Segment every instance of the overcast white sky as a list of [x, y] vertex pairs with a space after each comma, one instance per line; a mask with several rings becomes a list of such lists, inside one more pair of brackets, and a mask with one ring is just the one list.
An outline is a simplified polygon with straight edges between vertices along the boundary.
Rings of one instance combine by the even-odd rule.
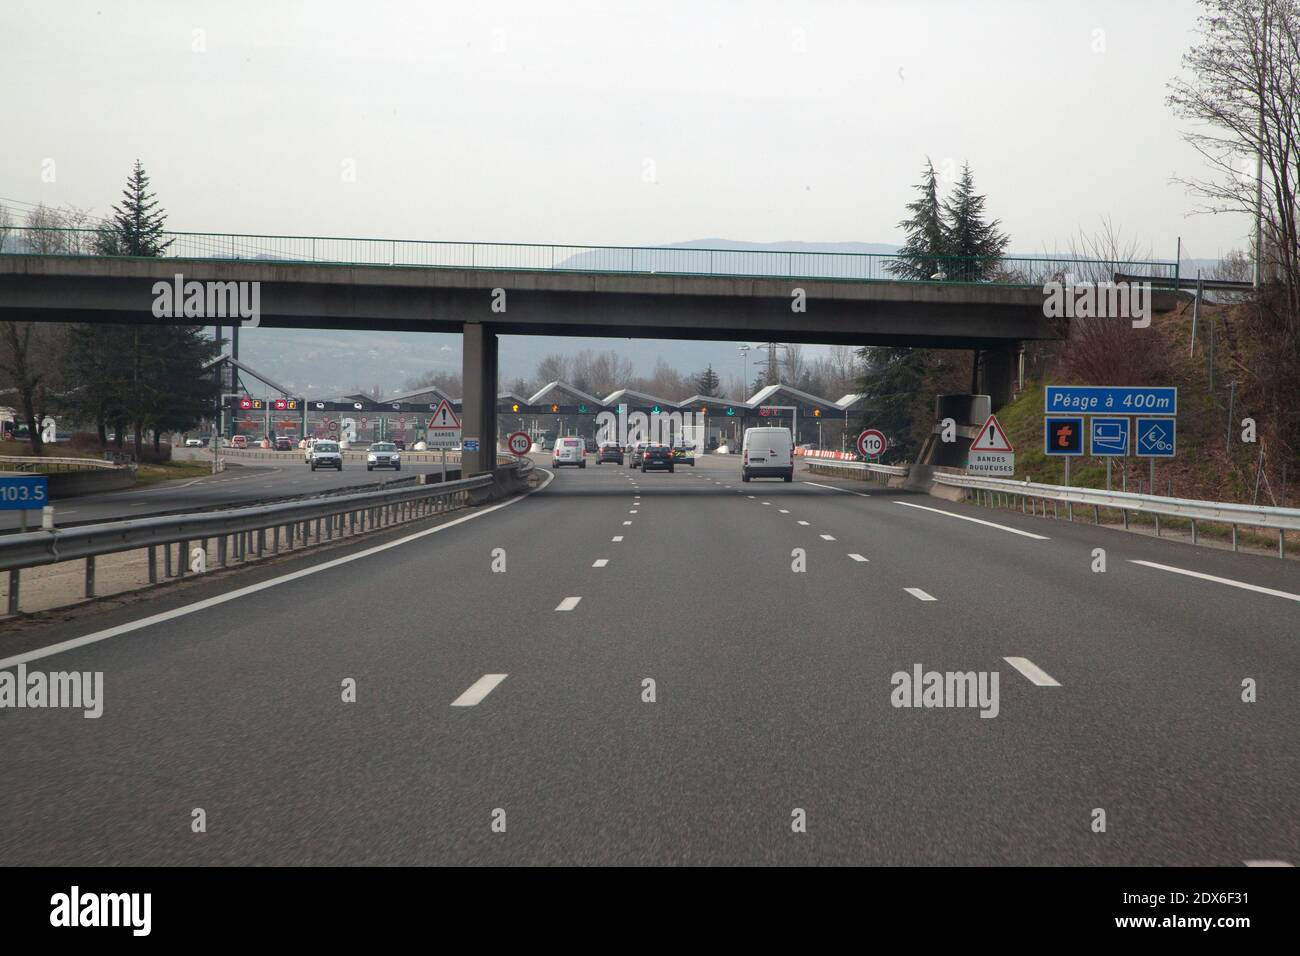
[[[0, 6], [0, 90], [6, 145], [0, 152], [0, 197], [108, 210], [136, 156], [143, 160], [175, 229], [490, 241], [651, 244], [698, 238], [894, 242], [923, 159], [973, 163], [978, 186], [1020, 253], [1063, 250], [1078, 228], [1095, 231], [1103, 216], [1166, 259], [1181, 234], [1186, 256], [1211, 257], [1245, 244], [1249, 226], [1242, 218], [1187, 216], [1194, 203], [1169, 177], [1203, 171], [1163, 98], [1193, 35], [1197, 5], [1189, 0], [1126, 2], [937, 2], [660, 0], [656, 2], [444, 2], [3, 0]], [[45, 161], [54, 160], [55, 182], [41, 180]]]

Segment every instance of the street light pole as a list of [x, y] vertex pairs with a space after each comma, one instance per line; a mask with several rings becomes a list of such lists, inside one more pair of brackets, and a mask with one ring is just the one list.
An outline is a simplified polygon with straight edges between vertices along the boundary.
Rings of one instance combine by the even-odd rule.
[[[1253, 287], [1258, 290], [1262, 281], [1262, 259], [1263, 255], [1262, 236], [1263, 204], [1263, 142], [1265, 131], [1263, 103], [1264, 90], [1260, 91], [1261, 102], [1258, 121], [1255, 241], [1255, 258], [1253, 274]], [[1261, 19], [1263, 26], [1263, 54], [1266, 59], [1268, 55], [1268, 1], [1264, 0]]]

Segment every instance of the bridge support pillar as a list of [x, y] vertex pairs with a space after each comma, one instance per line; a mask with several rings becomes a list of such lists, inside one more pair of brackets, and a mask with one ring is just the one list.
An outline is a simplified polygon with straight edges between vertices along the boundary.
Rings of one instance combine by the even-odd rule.
[[462, 451], [461, 477], [465, 477], [494, 470], [496, 463], [497, 427], [496, 419], [498, 344], [497, 334], [479, 323], [466, 323], [463, 332], [463, 374], [462, 435], [464, 440], [479, 439], [479, 451]]
[[984, 393], [989, 395], [992, 408], [995, 412], [1011, 402], [1016, 379], [1020, 347], [1019, 342], [1007, 347], [983, 350], [982, 357], [984, 384]]

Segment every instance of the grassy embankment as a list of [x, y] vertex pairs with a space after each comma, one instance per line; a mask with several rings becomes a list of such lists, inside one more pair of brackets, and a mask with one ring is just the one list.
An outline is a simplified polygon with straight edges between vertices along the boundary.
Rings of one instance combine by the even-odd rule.
[[[1260, 445], [1241, 442], [1241, 419], [1258, 416], [1237, 394], [1229, 431], [1227, 383], [1242, 376], [1250, 361], [1251, 343], [1233, 341], [1228, 333], [1233, 314], [1229, 307], [1204, 307], [1199, 317], [1195, 355], [1189, 354], [1191, 338], [1190, 307], [1157, 319], [1145, 333], [1144, 347], [1163, 350], [1170, 366], [1169, 378], [1157, 382], [1079, 382], [1062, 373], [1052, 376], [1049, 384], [1096, 384], [1173, 385], [1178, 387], [1177, 450], [1175, 459], [1156, 459], [1154, 490], [1151, 484], [1149, 459], [1133, 457], [1112, 459], [1111, 489], [1198, 499], [1250, 504], [1255, 497], [1256, 465]], [[997, 415], [1016, 449], [1016, 479], [1053, 484], [1064, 482], [1064, 460], [1044, 455], [1044, 381], [1032, 382]], [[1279, 487], [1277, 466], [1271, 468], [1272, 484], [1260, 487], [1258, 503], [1296, 506], [1300, 466], [1288, 467], [1287, 488]], [[1071, 486], [1106, 488], [1106, 459], [1083, 456], [1071, 460]], [[1256, 532], [1243, 528], [1239, 533], [1241, 542], [1265, 546], [1276, 546], [1276, 531]], [[1216, 322], [1217, 337], [1212, 390], [1206, 343], [1209, 322]], [[1231, 526], [1198, 523], [1198, 535], [1226, 540], [1231, 537]], [[1190, 532], [1189, 520], [1161, 517], [1161, 528]], [[1101, 510], [1101, 521], [1120, 523], [1120, 513]], [[1075, 509], [1076, 520], [1094, 520], [1090, 509]], [[1130, 517], [1130, 522], [1153, 527], [1154, 518]], [[1300, 537], [1288, 535], [1287, 545], [1300, 544]]]
[[[143, 464], [138, 467], [135, 484], [140, 487], [165, 481], [201, 477], [211, 473], [211, 463], [200, 461], [171, 461], [160, 464]], [[43, 457], [80, 458], [102, 458], [102, 450], [75, 447], [65, 443], [45, 445]], [[10, 441], [0, 441], [0, 456], [30, 457], [31, 451], [28, 442]], [[4, 463], [0, 462], [0, 470], [4, 470]]]

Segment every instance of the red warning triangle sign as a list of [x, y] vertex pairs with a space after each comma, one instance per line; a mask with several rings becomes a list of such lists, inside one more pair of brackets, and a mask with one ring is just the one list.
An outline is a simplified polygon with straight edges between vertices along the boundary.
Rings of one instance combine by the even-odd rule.
[[458, 417], [447, 400], [443, 399], [433, 413], [429, 427], [437, 429], [461, 429], [461, 423]]
[[973, 440], [970, 447], [970, 452], [1013, 452], [1014, 450], [1004, 430], [994, 415], [990, 415]]

